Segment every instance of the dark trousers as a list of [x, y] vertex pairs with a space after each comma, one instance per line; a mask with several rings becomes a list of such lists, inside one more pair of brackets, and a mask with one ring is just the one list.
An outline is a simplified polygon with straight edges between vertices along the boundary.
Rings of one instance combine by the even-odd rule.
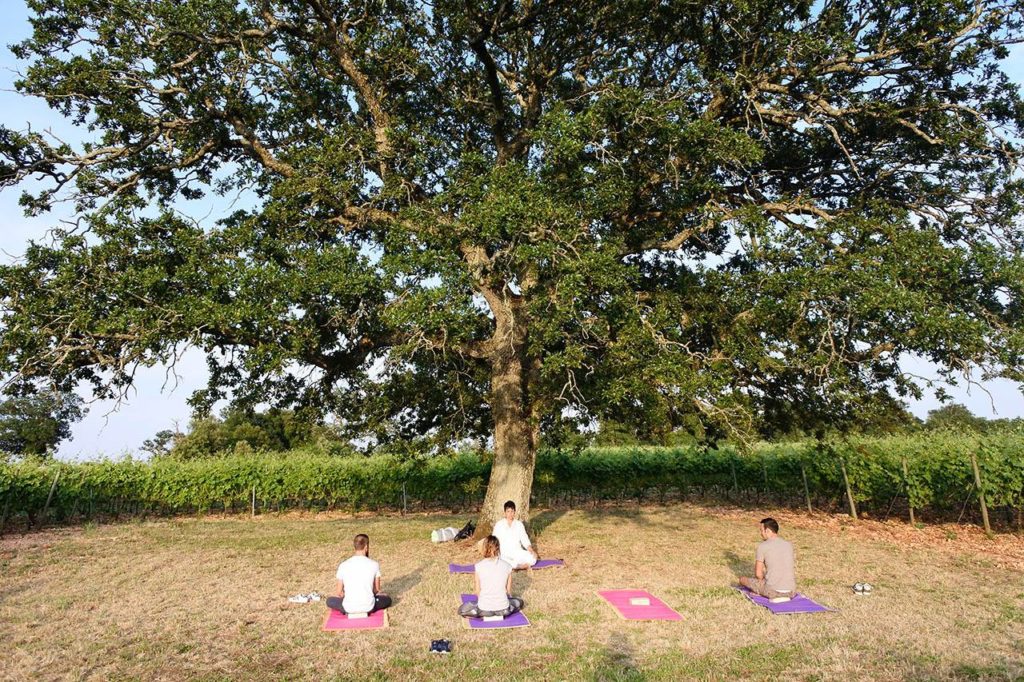
[[[387, 594], [377, 594], [375, 597], [375, 603], [373, 607], [368, 613], [372, 613], [380, 610], [389, 608], [392, 603], [392, 599]], [[344, 614], [346, 613], [342, 605], [343, 599], [342, 597], [333, 596], [326, 599], [327, 606]]]
[[479, 618], [493, 616], [501, 616], [506, 617], [519, 611], [524, 607], [524, 602], [521, 598], [513, 597], [509, 597], [509, 606], [505, 609], [501, 611], [486, 611], [479, 609], [477, 602], [466, 602], [459, 607], [458, 614], [464, 617]]

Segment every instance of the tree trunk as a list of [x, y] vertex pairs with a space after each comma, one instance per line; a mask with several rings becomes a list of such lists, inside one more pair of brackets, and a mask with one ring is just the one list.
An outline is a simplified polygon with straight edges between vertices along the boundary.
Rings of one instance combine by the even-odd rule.
[[508, 349], [492, 358], [492, 371], [490, 403], [494, 420], [494, 458], [486, 494], [477, 525], [476, 537], [485, 537], [502, 516], [504, 503], [510, 499], [515, 503], [520, 519], [528, 523], [530, 502], [539, 433], [539, 424], [530, 405], [528, 370], [524, 365], [521, 346]]

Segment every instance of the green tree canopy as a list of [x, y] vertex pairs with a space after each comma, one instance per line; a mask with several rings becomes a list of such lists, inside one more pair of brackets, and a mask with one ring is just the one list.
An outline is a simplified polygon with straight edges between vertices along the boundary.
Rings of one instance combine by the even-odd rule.
[[942, 429], [947, 429], [959, 432], [985, 432], [987, 425], [987, 420], [974, 414], [962, 404], [950, 404], [942, 407], [929, 411], [925, 423], [926, 428], [935, 430]]
[[192, 420], [187, 433], [178, 434], [168, 431], [158, 432], [145, 449], [158, 456], [168, 456], [178, 459], [191, 459], [217, 456], [239, 451], [256, 451], [279, 452], [316, 444], [322, 440], [330, 442], [332, 451], [348, 454], [355, 450], [339, 442], [339, 436], [325, 425], [308, 419], [289, 410], [272, 408], [261, 412], [248, 409], [228, 409], [218, 418], [203, 416]]
[[0, 451], [16, 455], [51, 456], [56, 445], [71, 436], [71, 426], [85, 415], [82, 398], [74, 393], [64, 394], [40, 391], [10, 397], [0, 402]]
[[[64, 383], [90, 382], [100, 396], [125, 390], [137, 366], [170, 361], [186, 345], [208, 352], [211, 379], [196, 405], [220, 399], [337, 412], [354, 432], [393, 440], [426, 434], [439, 442], [491, 432], [496, 452], [484, 521], [509, 497], [527, 511], [536, 444], [542, 429], [595, 419], [640, 425], [643, 432], [663, 432], [694, 416], [734, 436], [752, 432], [783, 402], [809, 423], [848, 418], [863, 401], [920, 390], [898, 365], [901, 355], [916, 352], [951, 374], [970, 368], [1021, 380], [1022, 255], [1020, 149], [1024, 104], [998, 63], [1022, 36], [1019, 2], [900, 0], [686, 2], [319, 0], [29, 0], [35, 34], [13, 49], [31, 64], [17, 86], [88, 130], [89, 142], [78, 148], [33, 129], [0, 131], [3, 184], [34, 178], [50, 182], [23, 197], [27, 211], [44, 212], [60, 197], [73, 197], [82, 219], [1, 272], [3, 370]], [[178, 209], [207, 195], [245, 191], [253, 204], [216, 223], [186, 219]]]

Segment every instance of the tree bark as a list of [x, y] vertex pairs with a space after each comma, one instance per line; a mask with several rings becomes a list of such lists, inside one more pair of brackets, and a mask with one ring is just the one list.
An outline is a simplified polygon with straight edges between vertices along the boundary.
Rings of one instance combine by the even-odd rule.
[[539, 433], [539, 424], [531, 407], [528, 369], [525, 365], [522, 344], [510, 348], [506, 347], [492, 357], [491, 406], [494, 422], [494, 458], [487, 490], [476, 529], [476, 537], [485, 537], [493, 528], [495, 522], [502, 517], [504, 503], [509, 500], [515, 502], [520, 519], [527, 524], [529, 517], [529, 509]]

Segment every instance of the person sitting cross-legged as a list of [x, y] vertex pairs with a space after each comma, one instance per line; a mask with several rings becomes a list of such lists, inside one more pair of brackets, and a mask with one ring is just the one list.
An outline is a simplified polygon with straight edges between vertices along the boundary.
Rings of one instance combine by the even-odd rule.
[[775, 601], [784, 601], [796, 596], [795, 565], [795, 552], [791, 543], [778, 536], [779, 527], [777, 521], [769, 517], [760, 521], [760, 533], [763, 541], [757, 547], [754, 566], [755, 578], [741, 577], [739, 581], [741, 585], [759, 595]]
[[338, 567], [336, 575], [338, 583], [338, 595], [326, 598], [326, 606], [345, 614], [370, 613], [390, 607], [392, 600], [388, 595], [380, 592], [381, 577], [379, 563], [369, 558], [369, 537], [364, 534], [357, 534], [353, 541], [354, 555], [341, 563]]
[[492, 616], [510, 616], [523, 608], [525, 602], [520, 598], [510, 596], [513, 567], [500, 557], [500, 544], [497, 538], [492, 535], [486, 538], [483, 544], [484, 558], [475, 564], [475, 584], [477, 600], [464, 603], [458, 608], [459, 615], [470, 618], [478, 618]]
[[510, 500], [504, 504], [504, 518], [497, 521], [491, 533], [499, 540], [501, 548], [501, 557], [517, 570], [530, 568], [538, 561], [539, 557], [526, 532], [525, 527], [521, 520], [516, 519], [516, 506], [514, 501]]

